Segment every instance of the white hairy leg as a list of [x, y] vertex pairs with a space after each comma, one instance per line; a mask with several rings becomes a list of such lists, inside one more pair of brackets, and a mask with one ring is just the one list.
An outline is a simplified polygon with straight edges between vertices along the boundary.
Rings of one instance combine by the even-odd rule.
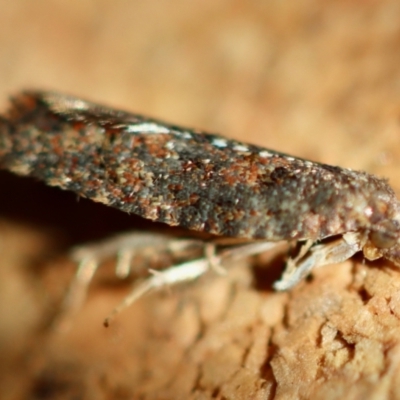
[[152, 290], [192, 281], [198, 278], [209, 270], [213, 270], [218, 273], [226, 271], [223, 265], [224, 261], [243, 258], [265, 252], [281, 244], [283, 242], [254, 242], [248, 244], [235, 246], [224, 250], [217, 254], [213, 250], [211, 261], [208, 257], [210, 254], [206, 247], [205, 257], [177, 265], [161, 271], [150, 271], [153, 275], [137, 285], [111, 313], [104, 322], [105, 326], [109, 325], [111, 320], [118, 314], [137, 300]]
[[129, 233], [120, 235], [98, 242], [77, 247], [71, 250], [71, 257], [78, 265], [78, 269], [68, 291], [64, 301], [63, 308], [69, 314], [79, 309], [85, 299], [88, 287], [96, 271], [103, 262], [116, 256], [117, 260], [115, 269], [117, 277], [123, 279], [129, 276], [132, 268], [132, 261], [135, 256], [139, 256], [151, 258], [160, 254], [167, 253], [178, 256], [186, 255], [186, 253], [201, 254], [204, 244], [202, 240], [188, 239], [179, 239], [166, 235], [151, 233]]
[[[166, 235], [135, 233], [122, 235], [95, 244], [78, 247], [72, 251], [72, 258], [78, 262], [78, 270], [72, 283], [64, 304], [65, 310], [69, 312], [79, 309], [85, 298], [88, 286], [100, 264], [107, 259], [117, 255], [116, 274], [119, 278], [126, 278], [130, 272], [133, 257], [147, 252], [159, 254], [166, 251], [172, 254], [201, 254], [205, 256], [181, 263], [160, 271], [149, 270], [152, 275], [136, 285], [129, 295], [114, 309], [105, 321], [105, 325], [109, 324], [112, 318], [144, 295], [153, 290], [195, 280], [211, 269], [220, 274], [226, 274], [223, 264], [228, 260], [244, 258], [265, 252], [281, 244], [283, 242], [255, 242], [228, 247], [218, 253], [217, 249], [218, 243], [206, 242], [199, 240], [172, 238]], [[308, 241], [303, 245], [297, 257], [288, 260], [286, 269], [280, 281], [274, 283], [274, 288], [281, 291], [289, 289], [298, 283], [314, 268], [343, 261], [349, 258], [362, 249], [365, 244], [365, 235], [358, 232], [345, 233], [339, 240], [328, 243], [312, 246], [312, 242]]]
[[329, 243], [322, 244], [309, 248], [303, 260], [298, 257], [294, 259], [289, 259], [284, 274], [283, 272], [282, 278], [273, 285], [276, 290], [282, 291], [290, 289], [302, 280], [306, 276], [310, 273], [312, 269], [326, 265], [338, 263], [342, 262], [348, 259], [363, 248], [366, 240], [365, 235], [359, 232], [350, 232], [343, 235], [341, 238]]

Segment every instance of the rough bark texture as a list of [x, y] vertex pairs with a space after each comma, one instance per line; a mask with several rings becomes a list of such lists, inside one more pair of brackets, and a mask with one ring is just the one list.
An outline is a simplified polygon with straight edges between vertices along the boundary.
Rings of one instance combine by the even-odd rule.
[[[102, 320], [128, 290], [105, 273], [94, 281], [87, 301], [67, 332], [55, 332], [46, 322], [55, 313], [75, 268], [67, 255], [69, 246], [141, 225], [141, 221], [87, 201], [77, 202], [73, 195], [45, 187], [39, 183], [2, 173], [0, 200], [0, 397], [7, 399], [133, 399], [400, 399], [400, 271], [387, 262], [364, 263], [361, 256], [339, 265], [322, 268], [289, 293], [275, 293], [270, 288], [284, 266], [281, 254], [271, 254], [230, 267], [227, 278], [210, 274], [194, 284], [147, 296], [117, 318], [108, 330], [102, 327]], [[400, 5], [397, 0], [373, 1], [282, 2], [230, 1], [90, 1], [70, 2], [17, 0], [0, 6], [0, 104], [5, 107], [7, 95], [26, 87], [57, 89], [189, 126], [195, 126], [270, 148], [327, 163], [360, 169], [388, 178], [399, 194], [400, 146]]]

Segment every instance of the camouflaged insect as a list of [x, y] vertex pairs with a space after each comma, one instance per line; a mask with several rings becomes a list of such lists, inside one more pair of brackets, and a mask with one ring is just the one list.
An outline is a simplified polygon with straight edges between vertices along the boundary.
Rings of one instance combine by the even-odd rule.
[[[120, 210], [170, 225], [227, 237], [261, 240], [265, 243], [281, 241], [303, 241], [307, 243], [299, 257], [289, 261], [283, 279], [275, 284], [276, 289], [284, 290], [294, 285], [314, 267], [343, 261], [362, 249], [367, 259], [386, 258], [400, 266], [400, 207], [393, 191], [386, 181], [370, 174], [313, 162], [219, 136], [168, 124], [157, 120], [101, 106], [73, 97], [54, 92], [24, 92], [12, 100], [12, 106], [2, 122], [0, 136], [0, 167], [21, 175], [31, 176]], [[204, 257], [198, 272], [193, 265], [186, 265], [171, 279], [166, 273], [158, 285], [191, 279], [204, 272], [213, 259], [217, 264], [230, 254]], [[243, 251], [244, 255], [255, 253], [270, 247], [258, 245]], [[315, 243], [336, 235], [337, 240], [315, 245]]]

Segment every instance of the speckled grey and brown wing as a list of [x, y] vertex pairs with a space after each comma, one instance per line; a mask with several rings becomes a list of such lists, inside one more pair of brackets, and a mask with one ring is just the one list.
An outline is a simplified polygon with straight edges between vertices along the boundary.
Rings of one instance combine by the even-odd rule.
[[51, 185], [74, 191], [80, 195], [130, 213], [136, 214], [148, 219], [199, 231], [232, 237], [261, 238], [269, 240], [318, 239], [353, 230], [364, 229], [388, 217], [389, 210], [384, 208], [395, 196], [385, 181], [368, 174], [316, 163], [222, 137], [180, 127], [140, 116], [106, 108], [73, 97], [43, 92], [28, 92], [14, 99], [0, 136], [0, 166], [22, 175], [33, 176]]

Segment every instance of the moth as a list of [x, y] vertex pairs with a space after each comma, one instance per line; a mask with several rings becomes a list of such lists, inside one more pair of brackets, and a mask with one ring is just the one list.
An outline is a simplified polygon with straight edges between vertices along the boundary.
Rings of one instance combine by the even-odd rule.
[[[400, 204], [386, 180], [364, 172], [314, 162], [213, 134], [169, 124], [159, 120], [110, 108], [71, 96], [52, 92], [28, 91], [15, 96], [0, 123], [0, 168], [25, 176], [29, 176], [128, 213], [132, 213], [150, 220], [218, 236], [246, 240], [244, 244], [219, 251], [212, 245], [204, 245], [204, 255], [153, 275], [133, 291], [115, 311], [122, 309], [152, 288], [198, 278], [211, 267], [217, 270], [226, 259], [256, 254], [271, 248], [279, 241], [301, 242], [303, 246], [298, 256], [289, 260], [282, 278], [273, 285], [276, 290], [286, 290], [295, 285], [315, 267], [344, 261], [361, 250], [369, 261], [384, 257], [400, 267]], [[119, 276], [127, 275], [132, 254], [143, 248], [142, 239], [137, 235], [74, 250], [73, 255], [80, 265], [72, 293], [87, 285], [103, 258], [113, 253], [125, 254], [116, 265]], [[154, 243], [164, 249], [175, 246], [182, 250], [190, 246], [202, 246], [199, 242], [173, 240], [158, 235]]]

